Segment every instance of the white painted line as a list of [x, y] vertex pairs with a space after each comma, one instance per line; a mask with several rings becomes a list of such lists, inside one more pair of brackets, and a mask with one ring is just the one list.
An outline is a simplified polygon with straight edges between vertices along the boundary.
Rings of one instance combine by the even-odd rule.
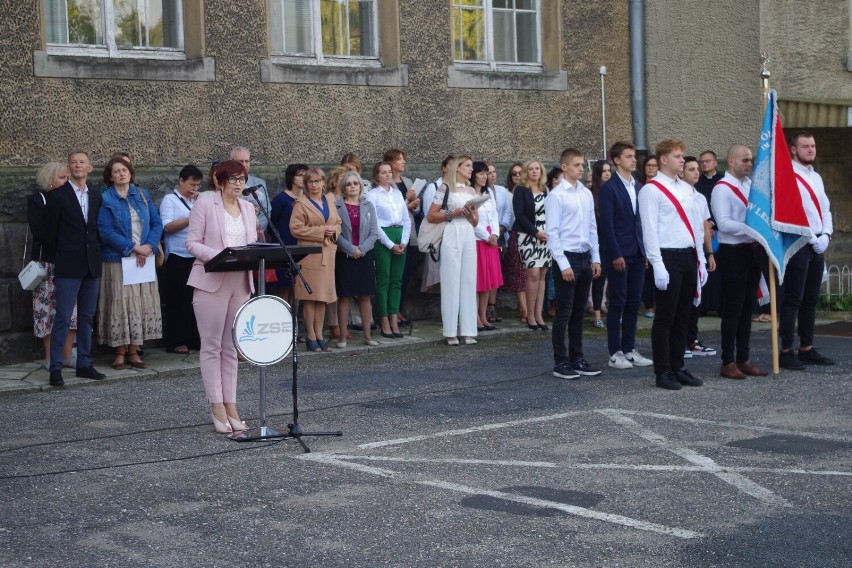
[[728, 422], [719, 422], [710, 420], [642, 411], [638, 411], [619, 409], [600, 409], [600, 413], [613, 412], [638, 416], [642, 416], [667, 420], [685, 422], [697, 424], [751, 430], [770, 433], [793, 435], [833, 441], [850, 442], [849, 438], [843, 436], [802, 431], [796, 431], [752, 425]]
[[556, 420], [587, 413], [589, 411], [575, 411], [506, 422], [487, 424], [470, 428], [451, 430], [403, 438], [366, 443], [357, 446], [362, 449], [369, 449], [409, 443], [447, 436], [454, 436], [524, 425], [532, 424]]
[[562, 465], [550, 462], [535, 462], [511, 460], [493, 460], [471, 459], [441, 458], [418, 458], [387, 456], [379, 456], [357, 455], [335, 454], [334, 458], [345, 460], [355, 460], [378, 461], [402, 463], [421, 463], [475, 465], [488, 465], [512, 467], [555, 468], [563, 467]]
[[448, 482], [428, 480], [414, 481], [419, 484], [472, 495], [482, 495], [504, 500], [543, 508], [556, 509], [577, 516], [617, 524], [628, 527], [660, 534], [669, 535], [685, 539], [700, 538], [705, 535], [698, 532], [642, 521], [625, 516], [601, 512], [585, 508], [547, 500], [484, 489], [475, 488]]
[[697, 453], [693, 450], [675, 445], [662, 436], [642, 426], [634, 420], [625, 416], [614, 410], [602, 410], [598, 412], [635, 434], [692, 463], [703, 467], [705, 471], [714, 475], [745, 493], [759, 500], [771, 505], [788, 507], [792, 506], [788, 501], [749, 479], [738, 473], [731, 472], [719, 466], [710, 458]]
[[307, 461], [311, 461], [328, 465], [334, 465], [382, 477], [393, 478], [397, 475], [394, 471], [369, 466], [339, 459], [337, 455], [331, 454], [317, 453], [311, 452], [312, 453], [303, 454], [294, 458]]

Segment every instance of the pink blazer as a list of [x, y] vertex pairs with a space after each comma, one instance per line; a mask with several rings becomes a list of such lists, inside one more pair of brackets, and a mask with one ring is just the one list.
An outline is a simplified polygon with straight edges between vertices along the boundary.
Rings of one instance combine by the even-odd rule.
[[[186, 245], [187, 249], [195, 258], [187, 284], [193, 287], [213, 294], [221, 288], [225, 273], [221, 272], [206, 273], [203, 265], [226, 248], [224, 240], [225, 230], [224, 219], [225, 211], [221, 195], [217, 192], [212, 196], [198, 199], [192, 208], [189, 218], [188, 235]], [[257, 240], [257, 221], [253, 205], [240, 198], [239, 202], [246, 231], [247, 244]], [[254, 292], [254, 284], [251, 271], [245, 271], [251, 292]]]

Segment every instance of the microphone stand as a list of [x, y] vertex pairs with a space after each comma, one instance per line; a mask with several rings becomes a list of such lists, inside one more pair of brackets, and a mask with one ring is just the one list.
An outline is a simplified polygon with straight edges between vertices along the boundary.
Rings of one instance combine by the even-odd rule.
[[[295, 439], [302, 447], [305, 453], [310, 453], [310, 449], [301, 438], [305, 436], [343, 436], [343, 431], [325, 432], [303, 432], [298, 421], [299, 416], [298, 405], [298, 322], [294, 291], [294, 284], [290, 289], [290, 302], [293, 326], [292, 373], [292, 390], [293, 422], [288, 424], [288, 432], [271, 436], [267, 436], [259, 439]], [[283, 240], [272, 219], [268, 206], [264, 209], [268, 222], [268, 226], [272, 231], [278, 242], [283, 248], [288, 258], [288, 271], [291, 279], [294, 283], [297, 275], [310, 295], [313, 291], [302, 273], [300, 265], [294, 259], [287, 245], [283, 244]], [[261, 201], [257, 196], [256, 186], [244, 190], [252, 195], [262, 208]], [[259, 275], [259, 279], [265, 279], [265, 275], [262, 271]]]

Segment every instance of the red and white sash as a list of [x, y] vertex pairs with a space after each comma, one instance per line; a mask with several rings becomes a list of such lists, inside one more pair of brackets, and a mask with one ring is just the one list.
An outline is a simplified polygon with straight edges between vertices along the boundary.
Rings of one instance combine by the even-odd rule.
[[[658, 188], [664, 196], [666, 196], [672, 203], [691, 236], [693, 241], [696, 263], [700, 272], [700, 261], [698, 256], [697, 243], [693, 229], [688, 217], [678, 199], [662, 184], [655, 180], [650, 180], [648, 183], [652, 184]], [[694, 294], [695, 300], [695, 305], [699, 304], [701, 294], [700, 277], [696, 281], [696, 290]]]
[[820, 219], [821, 225], [823, 221], [823, 216], [820, 204], [815, 192], [808, 182], [798, 173], [794, 173], [797, 179], [805, 188], [808, 192], [817, 210]]
[[747, 209], [748, 206], [748, 201], [747, 199], [739, 188], [732, 184], [723, 180], [719, 180], [716, 185], [724, 185], [730, 188], [733, 192], [740, 200]]

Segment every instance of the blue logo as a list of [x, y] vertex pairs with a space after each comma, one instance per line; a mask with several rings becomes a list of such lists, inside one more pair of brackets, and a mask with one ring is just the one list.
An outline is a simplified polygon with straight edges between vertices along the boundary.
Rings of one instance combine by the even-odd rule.
[[263, 341], [269, 338], [265, 337], [258, 337], [255, 333], [255, 322], [256, 316], [253, 314], [246, 324], [243, 334], [239, 339], [239, 342], [250, 341]]

